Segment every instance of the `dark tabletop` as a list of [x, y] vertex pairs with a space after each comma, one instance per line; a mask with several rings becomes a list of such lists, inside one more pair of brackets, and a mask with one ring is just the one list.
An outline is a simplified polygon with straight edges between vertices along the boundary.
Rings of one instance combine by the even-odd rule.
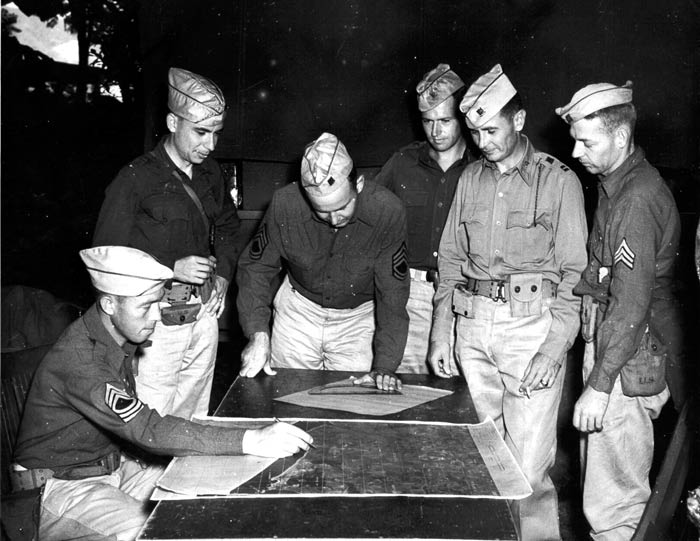
[[[504, 500], [469, 498], [385, 496], [379, 497], [350, 497], [295, 498], [291, 497], [242, 499], [218, 498], [159, 502], [138, 539], [147, 540], [202, 539], [298, 539], [302, 538], [353, 539], [386, 538], [413, 539], [517, 539], [509, 509]], [[272, 400], [291, 393], [343, 379], [354, 374], [349, 372], [279, 369], [276, 376], [259, 376], [255, 378], [237, 378], [225, 396], [216, 412], [216, 416], [262, 418], [279, 417], [353, 419], [367, 417], [353, 413], [297, 406]], [[407, 384], [423, 385], [455, 391], [452, 395], [395, 414], [371, 418], [379, 420], [413, 420], [475, 423], [477, 418], [464, 378], [443, 379], [428, 375], [401, 374], [401, 380]]]

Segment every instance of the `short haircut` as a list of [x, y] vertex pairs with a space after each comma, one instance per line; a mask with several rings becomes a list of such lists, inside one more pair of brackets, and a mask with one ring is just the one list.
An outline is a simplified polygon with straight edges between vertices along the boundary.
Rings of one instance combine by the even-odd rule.
[[509, 120], [512, 120], [516, 113], [524, 108], [522, 99], [518, 92], [501, 108], [500, 113], [503, 117]]
[[632, 134], [634, 133], [637, 116], [635, 106], [631, 103], [625, 103], [604, 108], [594, 112], [584, 117], [585, 119], [590, 120], [595, 118], [599, 118], [604, 128], [608, 134], [612, 134], [619, 126], [627, 126]]

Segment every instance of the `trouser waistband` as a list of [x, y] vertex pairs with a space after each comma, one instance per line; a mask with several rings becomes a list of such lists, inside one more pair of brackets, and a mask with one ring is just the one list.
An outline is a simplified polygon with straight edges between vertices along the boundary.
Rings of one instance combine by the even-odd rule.
[[[508, 280], [480, 280], [468, 278], [466, 284], [462, 284], [463, 289], [477, 295], [486, 297], [495, 301], [510, 302], [510, 293]], [[542, 279], [542, 289], [541, 293], [543, 298], [549, 298], [556, 297], [557, 284], [547, 279]], [[516, 286], [516, 292], [519, 286]], [[530, 287], [538, 287], [534, 285]], [[537, 292], [533, 289], [533, 293]]]
[[11, 468], [10, 474], [13, 490], [17, 491], [28, 490], [42, 487], [48, 479], [54, 478], [68, 480], [75, 480], [104, 475], [109, 475], [119, 468], [121, 461], [121, 457], [120, 453], [116, 451], [91, 463], [54, 469], [46, 468], [37, 468], [27, 469], [17, 464], [13, 464]]
[[438, 284], [438, 272], [436, 269], [432, 269], [426, 270], [410, 268], [409, 270], [411, 279], [421, 281], [429, 282], [434, 284]]

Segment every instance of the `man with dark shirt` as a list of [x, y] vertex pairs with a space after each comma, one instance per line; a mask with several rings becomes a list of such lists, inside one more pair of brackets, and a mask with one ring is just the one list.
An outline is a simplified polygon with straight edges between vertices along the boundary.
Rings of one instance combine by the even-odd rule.
[[225, 119], [225, 102], [222, 92], [212, 81], [183, 69], [171, 68], [168, 77], [169, 84], [167, 126], [170, 132], [152, 151], [138, 158], [122, 169], [108, 188], [95, 231], [93, 245], [118, 245], [134, 247], [151, 254], [174, 271], [174, 280], [164, 299], [168, 304], [151, 338], [151, 346], [141, 348], [142, 361], [136, 376], [136, 385], [141, 398], [160, 413], [189, 418], [192, 414], [207, 415], [218, 342], [218, 318], [224, 310], [226, 294], [235, 270], [237, 258], [236, 238], [239, 228], [238, 216], [218, 165], [210, 156], [215, 147]]
[[[241, 256], [237, 278], [239, 294], [237, 302], [241, 328], [250, 341], [242, 353], [241, 376], [253, 377], [262, 369], [272, 375], [274, 367], [322, 369], [370, 372], [355, 381], [371, 383], [384, 390], [400, 389], [401, 383], [394, 373], [401, 360], [406, 341], [408, 318], [405, 308], [409, 290], [405, 248], [406, 218], [403, 206], [396, 196], [386, 189], [355, 175], [353, 162], [344, 145], [333, 134], [325, 133], [306, 147], [301, 165], [301, 185], [294, 183], [276, 191], [258, 232]], [[276, 294], [272, 285], [283, 268], [287, 275]], [[274, 295], [274, 323], [269, 335]]]
[[[378, 184], [386, 186], [404, 202], [407, 214], [407, 257], [410, 268], [410, 293], [407, 309], [409, 316], [408, 338], [399, 372], [428, 373], [427, 357], [430, 331], [432, 323], [432, 300], [437, 281], [437, 257], [439, 242], [460, 174], [471, 158], [462, 130], [462, 123], [459, 105], [465, 89], [464, 83], [448, 64], [440, 64], [425, 75], [417, 86], [417, 102], [426, 141], [417, 141], [399, 150], [386, 163], [375, 179]], [[439, 376], [459, 375], [454, 359], [440, 368]]]
[[43, 360], [36, 372], [28, 397], [19, 433], [12, 473], [14, 484], [24, 489], [44, 486], [41, 501], [39, 539], [134, 539], [148, 516], [148, 500], [163, 469], [148, 455], [137, 461], [124, 453], [125, 442], [151, 453], [170, 456], [197, 455], [251, 454], [273, 457], [283, 457], [308, 448], [313, 439], [297, 427], [284, 423], [274, 423], [256, 431], [208, 426], [171, 416], [162, 416], [139, 398], [134, 381], [136, 348], [150, 337], [159, 319], [164, 284], [174, 273], [144, 252], [123, 246], [104, 246], [80, 252], [97, 293], [97, 302], [79, 319], [70, 326]]
[[[555, 110], [570, 126], [570, 134], [575, 142], [572, 156], [600, 180], [598, 202], [589, 243], [589, 262], [574, 292], [583, 296], [583, 329], [596, 329], [583, 336], [594, 345], [595, 354], [586, 356], [583, 367], [585, 387], [574, 408], [573, 426], [587, 434], [587, 447], [584, 459], [584, 511], [591, 527], [591, 538], [603, 540], [630, 539], [634, 534], [650, 494], [648, 477], [653, 456], [654, 433], [651, 420], [657, 417], [669, 396], [666, 380], [668, 376], [668, 356], [680, 347], [677, 331], [679, 324], [672, 288], [673, 272], [677, 257], [680, 232], [680, 219], [672, 194], [656, 169], [647, 162], [643, 150], [634, 143], [636, 113], [632, 100], [632, 83], [621, 86], [605, 83], [588, 85], [575, 93], [570, 103]], [[595, 322], [586, 320], [595, 314]]]

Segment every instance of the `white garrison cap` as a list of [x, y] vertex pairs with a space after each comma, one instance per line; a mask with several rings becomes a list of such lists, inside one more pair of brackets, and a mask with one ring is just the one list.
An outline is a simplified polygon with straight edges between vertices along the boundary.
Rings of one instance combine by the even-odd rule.
[[345, 146], [335, 135], [325, 132], [306, 147], [301, 163], [301, 182], [307, 193], [311, 197], [319, 198], [327, 196], [333, 193], [349, 181], [349, 176], [353, 168], [353, 162]]
[[173, 278], [173, 271], [160, 263], [150, 255], [138, 249], [122, 246], [101, 246], [82, 250], [80, 256], [86, 266], [93, 284], [96, 289], [102, 292], [116, 295], [133, 297], [147, 294], [162, 286], [165, 281]]
[[562, 117], [568, 124], [572, 124], [577, 121], [599, 110], [616, 105], [631, 103], [633, 98], [632, 81], [628, 81], [622, 86], [618, 86], [608, 83], [600, 83], [588, 85], [577, 91], [567, 105], [555, 109], [556, 114]]
[[226, 109], [225, 99], [222, 92], [218, 86], [210, 80], [204, 77], [180, 68], [170, 68], [168, 75], [169, 90], [168, 95], [168, 107], [171, 112], [194, 123], [199, 123], [209, 118], [223, 114]]
[[480, 77], [470, 86], [460, 104], [460, 111], [465, 114], [467, 126], [471, 129], [478, 129], [492, 118], [516, 95], [517, 91], [503, 71], [500, 64], [496, 64], [490, 71]]
[[461, 78], [450, 68], [449, 64], [445, 64], [441, 63], [435, 68], [425, 74], [417, 86], [416, 89], [418, 96], [418, 109], [423, 112], [433, 109], [450, 97], [453, 93], [465, 86]]

